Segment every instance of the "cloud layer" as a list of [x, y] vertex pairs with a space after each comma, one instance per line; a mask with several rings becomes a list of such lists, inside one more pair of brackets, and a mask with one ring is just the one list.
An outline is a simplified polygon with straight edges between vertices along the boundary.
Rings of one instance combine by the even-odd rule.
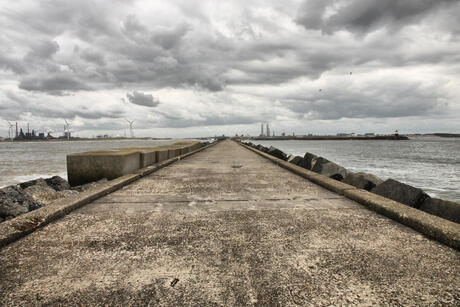
[[380, 132], [390, 132], [405, 118], [410, 118], [413, 125], [410, 132], [460, 129], [457, 125], [443, 125], [460, 113], [460, 27], [456, 17], [460, 15], [460, 2], [452, 0], [387, 0], [294, 0], [285, 2], [254, 0], [223, 3], [209, 0], [199, 1], [171, 1], [159, 3], [148, 1], [94, 1], [84, 0], [73, 3], [54, 0], [36, 2], [21, 0], [0, 4], [0, 119], [23, 122], [30, 121], [40, 129], [48, 127], [60, 128], [65, 118], [74, 120], [82, 135], [92, 135], [101, 131], [119, 135], [125, 127], [121, 118], [136, 118], [137, 135], [152, 135], [156, 130], [170, 136], [187, 136], [191, 134], [258, 133], [259, 121], [269, 121], [280, 130], [289, 129], [304, 131], [306, 126], [315, 121], [318, 133], [330, 133], [329, 127], [343, 126], [342, 131], [356, 128], [349, 121], [359, 121], [363, 130], [375, 129], [374, 122], [384, 118], [386, 125], [379, 126]]

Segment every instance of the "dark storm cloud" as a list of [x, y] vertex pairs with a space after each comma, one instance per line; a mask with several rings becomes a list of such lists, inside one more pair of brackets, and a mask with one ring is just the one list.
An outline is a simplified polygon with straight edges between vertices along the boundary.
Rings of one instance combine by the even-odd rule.
[[10, 70], [15, 73], [18, 74], [22, 74], [26, 72], [26, 69], [23, 63], [18, 59], [13, 58], [0, 53], [0, 69], [6, 70]]
[[134, 91], [132, 94], [128, 93], [126, 94], [127, 98], [130, 103], [142, 106], [151, 107], [155, 107], [159, 105], [160, 101], [152, 95], [151, 94], [147, 94], [140, 92]]
[[370, 117], [379, 118], [389, 118], [441, 114], [447, 112], [447, 98], [437, 86], [425, 86], [419, 83], [406, 83], [390, 80], [380, 87], [375, 87], [375, 84], [370, 84], [368, 89], [359, 91], [355, 90], [347, 91], [342, 89], [339, 84], [329, 88], [318, 90], [313, 94], [307, 94], [303, 97], [299, 96], [294, 96], [288, 97], [284, 102], [289, 109], [299, 114], [302, 114], [309, 118], [316, 119], [334, 120], [344, 118], [366, 118]]
[[106, 110], [101, 110], [94, 106], [89, 107], [81, 106], [76, 109], [64, 106], [57, 109], [52, 103], [45, 103], [41, 104], [27, 98], [18, 95], [10, 91], [6, 93], [6, 95], [10, 108], [16, 110], [14, 114], [30, 113], [36, 116], [41, 116], [54, 119], [59, 118], [64, 118], [71, 119], [77, 116], [86, 119], [116, 118], [122, 118], [124, 115], [124, 111], [118, 108], [113, 108]]
[[27, 77], [21, 80], [19, 84], [19, 88], [24, 90], [31, 91], [46, 92], [52, 95], [57, 95], [59, 96], [67, 94], [71, 92], [86, 90], [91, 90], [90, 87], [74, 77], [70, 74], [64, 73], [48, 76], [35, 76]]
[[232, 125], [236, 125], [253, 124], [258, 123], [264, 119], [256, 115], [246, 115], [234, 113], [214, 113], [199, 113], [200, 119], [194, 119], [180, 118], [162, 115], [163, 117], [156, 123], [158, 127], [175, 128], [183, 128], [201, 126], [209, 126]]
[[[396, 30], [407, 25], [421, 22], [423, 18], [441, 8], [458, 5], [458, 0], [360, 0], [345, 1], [339, 0], [326, 0], [322, 1], [306, 0], [300, 9], [300, 11], [297, 22], [308, 29], [319, 29], [327, 33], [331, 33], [337, 31], [346, 29], [352, 32], [365, 33], [384, 27]], [[325, 16], [328, 9], [333, 11], [329, 16]]]
[[60, 48], [58, 43], [54, 41], [39, 41], [33, 46], [31, 52], [26, 56], [29, 58], [36, 59], [40, 60], [49, 59], [56, 53], [58, 52]]
[[80, 53], [80, 57], [84, 60], [95, 64], [99, 66], [104, 66], [106, 65], [106, 61], [104, 55], [98, 52], [90, 50], [85, 50]]
[[[214, 1], [170, 1], [160, 2], [89, 0], [73, 1], [38, 1], [10, 2], [0, 14], [0, 91], [9, 90], [34, 99], [34, 103], [21, 104], [10, 99], [1, 105], [3, 116], [31, 112], [45, 118], [69, 118], [76, 116], [86, 119], [108, 119], [97, 126], [118, 127], [110, 121], [122, 117], [136, 118], [138, 124], [147, 123], [150, 115], [161, 127], [180, 127], [253, 124], [265, 119], [262, 110], [278, 104], [276, 112], [289, 119], [296, 119], [303, 116], [326, 119], [427, 115], [445, 110], [444, 101], [455, 104], [459, 67], [459, 27], [460, 2], [444, 0], [328, 0], [292, 1], [260, 0], [234, 1], [218, 4]], [[362, 86], [367, 80], [356, 80], [357, 88], [346, 90], [328, 83], [328, 76], [351, 70], [358, 70], [375, 79], [369, 88]], [[319, 97], [317, 93], [299, 97], [297, 93], [302, 86], [311, 87], [317, 83], [327, 88]], [[382, 78], [381, 70], [410, 71], [399, 78], [399, 87], [389, 78]], [[152, 95], [148, 92], [161, 94], [162, 104]], [[124, 104], [118, 100], [129, 90]], [[150, 108], [129, 107], [128, 103]], [[216, 96], [223, 97], [223, 102], [213, 100]], [[416, 83], [425, 78], [426, 84]], [[50, 105], [48, 98], [57, 104]]]

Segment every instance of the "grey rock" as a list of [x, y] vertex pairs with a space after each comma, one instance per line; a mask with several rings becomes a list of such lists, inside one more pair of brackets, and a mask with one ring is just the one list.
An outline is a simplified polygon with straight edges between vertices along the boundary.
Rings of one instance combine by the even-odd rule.
[[302, 160], [298, 165], [309, 170], [313, 170], [312, 169], [314, 165], [313, 161], [318, 158], [317, 156], [308, 152], [306, 152], [303, 158], [303, 162]]
[[423, 211], [457, 223], [460, 223], [460, 204], [455, 202], [434, 198], [428, 198], [420, 205], [419, 209]]
[[351, 173], [353, 172], [348, 172], [346, 176], [343, 181], [343, 182], [354, 186], [360, 189], [364, 189], [368, 191], [369, 191], [377, 185], [383, 182], [381, 179], [371, 174], [370, 174], [363, 172]]
[[53, 176], [53, 177], [45, 179], [45, 181], [49, 187], [53, 188], [56, 191], [63, 191], [71, 189], [69, 184], [66, 180], [59, 176]]
[[271, 146], [270, 147], [267, 152], [269, 154], [273, 156], [283, 160], [286, 161], [287, 159], [287, 155], [282, 151], [275, 147]]
[[287, 161], [290, 163], [297, 165], [299, 165], [303, 160], [303, 158], [299, 156], [295, 156], [291, 155], [288, 159]]
[[62, 191], [71, 189], [69, 184], [66, 180], [59, 176], [54, 176], [49, 178], [43, 179], [41, 178], [24, 182], [19, 184], [19, 186], [23, 189], [39, 184], [40, 184], [44, 181], [47, 185], [56, 191]]
[[5, 218], [14, 217], [19, 215], [39, 208], [43, 206], [43, 204], [34, 200], [31, 196], [24, 192], [24, 190], [19, 186], [10, 186], [0, 190], [0, 217]]
[[415, 208], [419, 208], [420, 206], [429, 196], [422, 190], [408, 185], [392, 179], [389, 179], [375, 186], [371, 191], [371, 192]]
[[315, 164], [311, 170], [315, 172], [334, 179], [340, 181], [341, 181], [345, 178], [348, 172], [345, 168], [322, 157], [317, 158], [317, 159]]

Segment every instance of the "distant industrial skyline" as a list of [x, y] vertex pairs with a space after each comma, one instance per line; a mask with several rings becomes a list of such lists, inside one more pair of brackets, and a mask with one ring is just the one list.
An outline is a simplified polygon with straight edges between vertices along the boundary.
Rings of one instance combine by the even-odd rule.
[[[0, 136], [7, 137], [11, 130], [10, 123], [17, 122], [23, 127], [29, 123], [36, 131], [62, 133], [64, 125], [82, 138], [100, 134], [121, 135], [135, 133], [135, 137], [183, 137], [245, 134], [260, 135], [260, 122], [266, 123], [280, 135], [284, 130], [286, 134], [391, 133], [396, 129], [403, 133], [460, 132], [460, 59], [458, 53], [460, 49], [460, 2], [452, 0], [407, 1], [391, 0], [305, 0], [277, 1], [273, 0], [201, 1], [102, 1], [19, 0], [0, 2]], [[133, 121], [132, 130], [126, 119]]]

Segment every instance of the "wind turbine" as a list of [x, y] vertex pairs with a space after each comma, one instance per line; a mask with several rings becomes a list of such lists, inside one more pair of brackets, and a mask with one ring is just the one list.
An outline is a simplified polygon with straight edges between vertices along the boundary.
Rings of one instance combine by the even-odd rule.
[[15, 126], [8, 121], [9, 128], [8, 133], [9, 139], [12, 140], [14, 139], [11, 137], [11, 135], [13, 130], [13, 126]]
[[130, 133], [130, 137], [133, 138], [134, 138], [133, 125], [135, 121], [136, 120], [129, 121], [131, 120], [125, 119], [129, 124]]
[[64, 120], [66, 124], [67, 135], [67, 139], [70, 140], [70, 134], [72, 122], [70, 120], [70, 124], [65, 118]]

